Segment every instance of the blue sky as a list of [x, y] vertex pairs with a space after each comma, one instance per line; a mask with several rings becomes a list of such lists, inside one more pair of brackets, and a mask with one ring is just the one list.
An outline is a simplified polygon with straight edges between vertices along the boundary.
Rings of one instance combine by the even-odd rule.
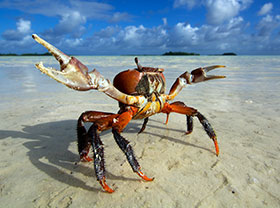
[[46, 51], [31, 38], [31, 34], [36, 33], [68, 54], [93, 55], [154, 54], [161, 54], [167, 51], [179, 51], [194, 52], [202, 54], [215, 54], [227, 52], [235, 52], [239, 54], [274, 55], [280, 55], [280, 0], [269, 1], [259, 0], [157, 0], [143, 0], [139, 1], [127, 0], [110, 0], [98, 1], [76, 0], [58, 0], [54, 1], [46, 0], [0, 0], [0, 53], [20, 53], [34, 52], [41, 53]]

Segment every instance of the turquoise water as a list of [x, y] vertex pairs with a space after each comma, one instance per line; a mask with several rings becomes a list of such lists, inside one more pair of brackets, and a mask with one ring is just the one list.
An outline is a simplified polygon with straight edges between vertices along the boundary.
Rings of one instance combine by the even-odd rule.
[[[279, 94], [280, 90], [280, 56], [232, 56], [228, 57], [222, 56], [172, 56], [168, 57], [164, 56], [140, 56], [139, 61], [144, 66], [160, 67], [165, 69], [165, 74], [167, 85], [167, 92], [178, 76], [185, 71], [190, 71], [198, 67], [219, 64], [228, 66], [223, 68], [211, 72], [212, 74], [227, 75], [226, 79], [207, 82], [208, 83], [201, 83], [187, 87], [177, 98], [193, 102], [200, 102], [213, 97], [213, 103], [217, 101], [225, 108], [235, 100], [238, 99], [245, 103], [260, 103], [268, 107], [277, 108], [280, 98]], [[35, 68], [34, 64], [42, 60], [45, 66], [59, 67], [57, 61], [52, 57], [0, 57], [0, 86], [1, 104], [4, 105], [17, 99], [28, 99], [44, 97], [49, 93], [58, 95], [73, 93], [73, 91], [42, 74]], [[96, 68], [104, 76], [112, 80], [115, 74], [123, 70], [130, 69], [135, 67], [134, 56], [78, 56], [77, 58], [87, 65], [90, 70]], [[91, 92], [95, 94], [101, 92]]]

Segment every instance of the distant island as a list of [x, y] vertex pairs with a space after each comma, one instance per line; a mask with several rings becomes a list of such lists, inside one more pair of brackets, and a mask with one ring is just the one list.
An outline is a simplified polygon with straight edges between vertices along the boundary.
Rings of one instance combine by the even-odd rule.
[[41, 54], [35, 53], [31, 53], [17, 54], [11, 53], [5, 54], [1, 54], [0, 52], [0, 56], [51, 56], [51, 53], [47, 53], [49, 52]]
[[238, 54], [231, 52], [226, 52], [228, 53], [224, 53], [221, 55], [226, 56], [236, 56]]
[[161, 55], [166, 56], [198, 56], [201, 54], [190, 52], [192, 53], [184, 52], [174, 52], [171, 51], [167, 52]]
[[[200, 54], [191, 52], [192, 53], [186, 52], [174, 52], [171, 51], [167, 52], [161, 55], [166, 56], [200, 56]], [[235, 56], [238, 54], [231, 52], [225, 52], [227, 53], [219, 54], [212, 54], [215, 56]]]
[[[22, 54], [8, 53], [0, 53], [0, 56], [51, 56], [52, 54], [47, 52], [45, 53], [26, 53]], [[200, 54], [191, 52], [192, 53], [186, 52], [176, 52], [170, 51], [160, 55], [165, 56], [200, 56]], [[238, 54], [231, 52], [225, 52], [227, 53], [219, 54], [209, 54], [209, 56], [235, 56]], [[120, 55], [123, 56], [157, 56], [159, 55], [151, 54], [138, 54], [140, 55], [132, 54], [128, 54], [126, 55]]]

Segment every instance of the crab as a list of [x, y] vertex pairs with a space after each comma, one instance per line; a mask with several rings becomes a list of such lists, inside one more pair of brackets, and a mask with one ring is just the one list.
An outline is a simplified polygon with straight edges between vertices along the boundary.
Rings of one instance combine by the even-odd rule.
[[[115, 191], [107, 185], [105, 174], [104, 147], [100, 137], [100, 133], [105, 130], [112, 129], [113, 136], [117, 144], [125, 155], [133, 171], [139, 175], [144, 181], [151, 181], [155, 178], [148, 178], [143, 172], [135, 156], [133, 149], [128, 140], [123, 137], [121, 133], [132, 119], [145, 119], [139, 133], [143, 132], [146, 126], [150, 116], [159, 113], [163, 113], [167, 114], [166, 123], [167, 124], [170, 113], [177, 113], [186, 115], [187, 130], [185, 134], [190, 134], [193, 130], [193, 117], [197, 117], [209, 137], [213, 140], [217, 157], [219, 154], [219, 148], [216, 134], [209, 122], [197, 109], [190, 107], [179, 101], [168, 103], [173, 100], [183, 88], [188, 85], [214, 79], [218, 79], [225, 78], [225, 76], [207, 75], [206, 73], [214, 69], [224, 67], [223, 65], [217, 65], [194, 69], [191, 73], [185, 72], [178, 77], [172, 86], [168, 94], [165, 93], [166, 86], [162, 68], [142, 67], [139, 63], [137, 58], [135, 58], [136, 67], [135, 69], [123, 71], [116, 75], [112, 83], [101, 75], [96, 69], [89, 72], [88, 68], [76, 58], [68, 56], [34, 33], [31, 37], [44, 46], [56, 59], [60, 64], [60, 71], [49, 67], [45, 67], [42, 62], [35, 65], [41, 72], [72, 89], [80, 91], [97, 90], [102, 92], [119, 102], [120, 110], [116, 113], [112, 113], [96, 111], [86, 111], [81, 114], [77, 123], [77, 135], [78, 151], [81, 161], [85, 162], [89, 162], [93, 160], [96, 177], [103, 189], [110, 194]], [[93, 123], [88, 130], [84, 127], [87, 122]], [[92, 146], [93, 152], [93, 159], [89, 155], [89, 151]]]

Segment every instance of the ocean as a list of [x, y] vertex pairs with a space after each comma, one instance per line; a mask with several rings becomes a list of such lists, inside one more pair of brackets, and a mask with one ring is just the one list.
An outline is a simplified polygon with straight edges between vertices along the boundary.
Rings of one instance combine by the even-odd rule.
[[[263, 104], [265, 108], [269, 108], [278, 104], [280, 96], [280, 56], [139, 56], [139, 61], [142, 66], [160, 67], [165, 69], [164, 73], [166, 78], [167, 92], [177, 77], [185, 71], [190, 71], [199, 67], [220, 64], [227, 67], [214, 70], [209, 74], [226, 75], [226, 79], [210, 81], [189, 86], [180, 93], [178, 97], [183, 98], [187, 101], [194, 99], [202, 99], [211, 96], [217, 100], [217, 97], [230, 105], [230, 99], [237, 100], [229, 95], [232, 94], [249, 103], [254, 102]], [[62, 94], [75, 92], [48, 77], [35, 68], [34, 64], [42, 61], [44, 65], [59, 68], [58, 62], [52, 57], [34, 57], [0, 57], [0, 86], [1, 103], [2, 109], [10, 106], [6, 104], [13, 102], [16, 99], [27, 99], [45, 97], [45, 93]], [[131, 69], [135, 68], [134, 56], [77, 56], [77, 58], [85, 64], [91, 71], [94, 67], [105, 77], [112, 81], [115, 75], [122, 70]], [[99, 93], [91, 90], [90, 94]], [[90, 100], [94, 102], [94, 95]], [[82, 95], [78, 99], [83, 99]]]

